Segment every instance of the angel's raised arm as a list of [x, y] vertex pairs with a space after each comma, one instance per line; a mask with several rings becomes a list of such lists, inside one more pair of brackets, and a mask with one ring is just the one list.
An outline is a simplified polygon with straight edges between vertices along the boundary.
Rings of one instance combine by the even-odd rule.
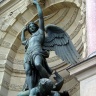
[[25, 33], [27, 30], [26, 26], [22, 29], [21, 34], [21, 41], [23, 45], [26, 45], [26, 42]]
[[44, 31], [44, 24], [43, 13], [41, 8], [37, 0], [33, 0], [33, 4], [35, 4], [38, 12], [39, 22], [39, 26], [42, 31]]

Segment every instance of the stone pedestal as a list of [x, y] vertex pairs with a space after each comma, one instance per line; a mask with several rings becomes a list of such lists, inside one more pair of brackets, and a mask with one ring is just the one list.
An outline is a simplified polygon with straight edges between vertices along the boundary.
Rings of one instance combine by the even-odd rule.
[[69, 68], [68, 67], [68, 71], [70, 72], [70, 75], [74, 75], [80, 83], [80, 96], [96, 96], [96, 56], [94, 56], [92, 57], [87, 59], [83, 61], [76, 65]]

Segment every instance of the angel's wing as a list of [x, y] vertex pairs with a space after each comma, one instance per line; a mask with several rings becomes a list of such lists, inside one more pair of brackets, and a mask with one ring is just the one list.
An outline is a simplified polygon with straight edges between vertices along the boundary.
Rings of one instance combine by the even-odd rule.
[[74, 64], [78, 62], [79, 55], [78, 54], [72, 42], [71, 41], [71, 40], [67, 33], [60, 28], [55, 25], [51, 24], [49, 26], [48, 24], [45, 28], [46, 33], [47, 31], [47, 37], [45, 39], [44, 43], [43, 48], [50, 51], [55, 51], [56, 55], [58, 55], [61, 59], [66, 61], [68, 63]]

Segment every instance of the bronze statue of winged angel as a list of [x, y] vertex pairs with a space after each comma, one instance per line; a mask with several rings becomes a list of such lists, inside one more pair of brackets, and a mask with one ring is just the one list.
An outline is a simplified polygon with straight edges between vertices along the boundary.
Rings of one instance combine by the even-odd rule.
[[[55, 51], [56, 55], [58, 55], [61, 59], [66, 61], [67, 63], [74, 64], [79, 61], [78, 60], [79, 56], [75, 49], [75, 48], [72, 43], [69, 36], [68, 35], [65, 31], [55, 25], [50, 24], [45, 27], [44, 26], [44, 22], [43, 13], [41, 8], [37, 0], [33, 0], [32, 3], [36, 6], [38, 13], [39, 21], [39, 25], [33, 22], [29, 22], [23, 29], [21, 35], [21, 40], [23, 45], [25, 45], [25, 50], [26, 48], [24, 59], [24, 65], [26, 76], [26, 82], [28, 86], [29, 91], [30, 90], [35, 87], [41, 78], [49, 78], [49, 77], [52, 73], [52, 71], [48, 65], [46, 59], [47, 58], [49, 57], [49, 51]], [[27, 32], [28, 31], [31, 35], [32, 36], [28, 39], [25, 38], [25, 32]], [[45, 35], [45, 31], [47, 35], [46, 37]]]

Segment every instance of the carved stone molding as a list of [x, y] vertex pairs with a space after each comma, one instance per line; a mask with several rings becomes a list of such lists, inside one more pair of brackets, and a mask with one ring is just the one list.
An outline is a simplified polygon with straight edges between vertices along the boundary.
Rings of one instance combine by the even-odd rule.
[[[68, 91], [70, 95], [71, 96], [76, 92], [79, 91], [80, 88], [80, 84], [78, 82], [76, 85], [69, 90]], [[79, 95], [79, 94], [78, 93], [78, 95]]]
[[19, 64], [23, 65], [24, 61], [25, 60], [22, 60], [14, 59], [14, 62], [12, 63], [19, 65], [17, 64], [21, 65]]
[[10, 56], [8, 56], [7, 59], [8, 60], [12, 63], [13, 63], [14, 59], [14, 57]]
[[4, 54], [0, 54], [0, 60], [6, 60], [6, 55]]
[[0, 46], [1, 46], [3, 39], [4, 38], [0, 38]]
[[67, 83], [75, 77], [69, 75], [65, 77], [64, 78], [64, 84]]
[[10, 48], [11, 43], [7, 42], [8, 41], [3, 41], [1, 45], [2, 46], [6, 48]]
[[8, 90], [15, 91], [21, 91], [23, 87], [23, 85], [10, 84], [10, 82], [8, 82], [5, 80], [3, 80], [2, 85], [4, 87], [8, 89]]
[[53, 21], [52, 24], [57, 24], [61, 21], [63, 20], [61, 19], [65, 19], [64, 18], [67, 14], [68, 13], [70, 8], [66, 8], [66, 9], [61, 15], [58, 19], [57, 17], [57, 20]]
[[63, 28], [64, 30], [68, 30], [68, 29], [72, 24], [76, 18], [76, 17], [78, 13], [78, 8], [75, 8], [74, 13], [73, 12], [72, 16], [68, 22]]
[[79, 32], [83, 25], [79, 23], [78, 24], [73, 33], [70, 35], [71, 39], [73, 39]]

